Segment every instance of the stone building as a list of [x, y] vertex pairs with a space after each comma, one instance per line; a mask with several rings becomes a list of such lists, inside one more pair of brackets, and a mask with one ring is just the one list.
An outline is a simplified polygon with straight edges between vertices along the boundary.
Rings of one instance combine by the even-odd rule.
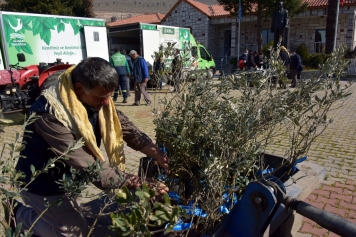
[[[160, 19], [160, 24], [190, 28], [196, 40], [202, 43], [214, 57], [218, 65], [221, 60], [227, 62], [230, 57], [238, 56], [238, 46], [241, 52], [247, 48], [253, 50], [257, 50], [256, 18], [248, 15], [244, 15], [241, 20], [240, 39], [240, 47], [237, 42], [238, 36], [238, 21], [236, 16], [231, 16], [229, 12], [224, 10], [223, 6], [217, 5], [208, 5], [192, 0], [178, 0], [168, 13], [164, 17]], [[308, 47], [310, 53], [322, 52], [325, 47], [325, 39], [326, 19], [328, 0], [303, 0], [309, 3], [307, 11], [292, 18], [289, 18], [290, 23], [289, 28], [289, 48], [297, 48], [301, 43], [305, 43]], [[356, 45], [355, 25], [356, 11], [356, 2], [353, 0], [345, 0], [344, 5], [339, 8], [337, 44], [346, 44], [350, 49], [354, 49]], [[267, 20], [262, 23], [262, 36], [264, 45], [273, 40], [273, 35], [270, 31], [271, 21]], [[137, 22], [139, 19], [133, 18], [130, 20], [126, 20], [125, 24]], [[121, 21], [110, 24], [121, 24]], [[140, 22], [149, 23], [141, 19]]]
[[[195, 38], [206, 46], [207, 49], [217, 58], [236, 56], [238, 44], [237, 40], [238, 24], [237, 18], [232, 16], [219, 5], [213, 5], [209, 6], [199, 2], [191, 0], [179, 0], [166, 15], [162, 20], [160, 24], [184, 27], [190, 28]], [[290, 23], [289, 28], [289, 47], [297, 48], [302, 42], [307, 45], [311, 53], [323, 51], [325, 46], [325, 39], [326, 19], [328, 0], [303, 0], [309, 3], [307, 11], [292, 18], [289, 18]], [[356, 39], [355, 30], [356, 2], [351, 0], [345, 0], [344, 6], [340, 6], [338, 22], [337, 44], [346, 44], [350, 49], [354, 49]], [[253, 50], [257, 50], [256, 18], [248, 15], [244, 15], [241, 21], [240, 38], [240, 53], [246, 48]], [[262, 36], [264, 45], [273, 40], [273, 35], [270, 31], [271, 21], [267, 20], [262, 23]]]

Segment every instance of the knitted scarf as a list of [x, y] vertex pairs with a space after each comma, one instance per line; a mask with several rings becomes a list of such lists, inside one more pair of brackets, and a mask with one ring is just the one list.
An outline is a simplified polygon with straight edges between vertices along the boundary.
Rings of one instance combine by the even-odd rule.
[[[78, 99], [75, 93], [71, 77], [71, 72], [75, 67], [74, 65], [59, 76], [59, 79], [54, 86], [50, 87], [42, 92], [42, 93], [48, 102], [46, 106], [49, 106], [49, 111], [67, 128], [76, 135], [77, 140], [82, 137], [85, 143], [85, 146], [88, 147], [95, 157], [102, 161], [106, 160], [97, 144], [92, 126], [88, 118], [87, 111], [83, 105]], [[106, 151], [109, 158], [110, 165], [117, 167], [123, 172], [125, 169], [124, 144], [121, 124], [118, 118], [113, 100], [110, 97], [110, 103], [99, 111], [99, 123], [101, 134]]]

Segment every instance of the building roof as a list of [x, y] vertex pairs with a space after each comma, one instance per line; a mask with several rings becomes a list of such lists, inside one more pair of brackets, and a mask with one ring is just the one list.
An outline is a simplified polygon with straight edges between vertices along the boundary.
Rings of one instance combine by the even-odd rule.
[[165, 14], [157, 13], [153, 13], [155, 14], [145, 14], [117, 21], [108, 23], [107, 26], [111, 27], [114, 26], [123, 25], [140, 22], [154, 24], [160, 24], [161, 20], [164, 18]]

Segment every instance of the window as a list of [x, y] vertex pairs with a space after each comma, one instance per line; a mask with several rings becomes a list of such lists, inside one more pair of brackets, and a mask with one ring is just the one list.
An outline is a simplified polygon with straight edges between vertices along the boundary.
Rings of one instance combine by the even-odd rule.
[[271, 33], [270, 29], [262, 29], [261, 31], [262, 35], [263, 45], [265, 45], [272, 41], [273, 39], [274, 41], [274, 33]]
[[325, 44], [326, 40], [325, 36], [326, 34], [325, 29], [320, 29], [318, 30], [319, 29], [315, 30], [315, 52], [324, 52], [325, 50]]
[[204, 48], [199, 48], [200, 52], [200, 54], [201, 58], [205, 60], [209, 60], [210, 58], [208, 54]]

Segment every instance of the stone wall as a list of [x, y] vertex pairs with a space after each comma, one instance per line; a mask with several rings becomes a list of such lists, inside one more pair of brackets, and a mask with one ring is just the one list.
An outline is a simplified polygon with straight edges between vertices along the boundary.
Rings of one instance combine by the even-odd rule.
[[198, 10], [189, 4], [184, 1], [173, 10], [173, 11], [165, 20], [161, 22], [162, 25], [166, 25], [182, 27], [191, 28], [191, 31], [195, 39], [201, 43], [206, 47], [209, 52], [210, 50], [209, 43], [209, 32], [213, 31], [209, 29], [209, 17]]

